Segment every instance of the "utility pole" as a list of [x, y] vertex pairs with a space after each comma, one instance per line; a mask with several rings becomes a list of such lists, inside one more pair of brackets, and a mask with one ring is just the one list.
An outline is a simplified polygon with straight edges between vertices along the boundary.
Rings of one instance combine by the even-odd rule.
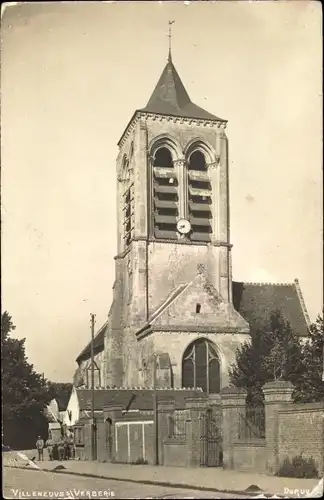
[[92, 394], [91, 403], [91, 442], [92, 460], [95, 461], [97, 457], [96, 456], [96, 433], [95, 410], [95, 396], [94, 373], [94, 339], [95, 319], [95, 315], [91, 313], [91, 396]]
[[158, 412], [157, 399], [156, 376], [157, 363], [156, 360], [156, 354], [154, 354], [153, 357], [153, 402], [154, 424], [154, 463], [155, 465], [159, 465], [159, 443], [158, 422]]

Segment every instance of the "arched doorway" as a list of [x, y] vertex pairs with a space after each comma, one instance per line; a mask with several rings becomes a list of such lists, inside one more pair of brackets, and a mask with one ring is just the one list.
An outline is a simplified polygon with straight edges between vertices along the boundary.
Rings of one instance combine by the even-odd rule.
[[190, 388], [201, 388], [205, 392], [209, 394], [218, 393], [220, 392], [220, 363], [215, 346], [208, 339], [202, 338], [204, 339], [198, 339], [190, 344], [185, 350], [182, 361], [182, 386]]

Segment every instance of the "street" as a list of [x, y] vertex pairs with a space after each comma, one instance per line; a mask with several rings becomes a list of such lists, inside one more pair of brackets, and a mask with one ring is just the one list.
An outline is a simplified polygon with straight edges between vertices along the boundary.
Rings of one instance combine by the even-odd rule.
[[244, 496], [213, 492], [209, 491], [200, 491], [192, 490], [141, 484], [132, 482], [93, 478], [71, 475], [64, 473], [52, 473], [40, 471], [18, 469], [5, 467], [3, 477], [3, 494], [4, 498], [12, 499], [17, 498], [71, 498], [101, 498], [105, 499], [114, 498], [217, 498], [221, 499], [232, 498], [249, 498], [248, 496]]

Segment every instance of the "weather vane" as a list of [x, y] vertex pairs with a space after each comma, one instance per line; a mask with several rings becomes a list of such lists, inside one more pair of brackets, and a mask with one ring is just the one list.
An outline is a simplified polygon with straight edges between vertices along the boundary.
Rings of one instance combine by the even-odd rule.
[[171, 28], [172, 24], [174, 24], [175, 21], [170, 21], [168, 22], [169, 26], [169, 35], [168, 33], [169, 41], [169, 60], [171, 60], [171, 44], [172, 36], [172, 32]]

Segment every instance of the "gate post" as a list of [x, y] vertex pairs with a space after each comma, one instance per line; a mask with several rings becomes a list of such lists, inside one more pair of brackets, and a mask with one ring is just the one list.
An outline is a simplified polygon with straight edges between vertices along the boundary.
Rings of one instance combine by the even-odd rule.
[[280, 408], [284, 405], [291, 403], [292, 399], [292, 395], [294, 388], [293, 384], [288, 381], [278, 380], [276, 381], [266, 383], [263, 387], [263, 391], [265, 400], [265, 421], [266, 439], [267, 461], [267, 471], [274, 475], [277, 471], [278, 465], [278, 413]]
[[202, 417], [206, 414], [208, 406], [208, 400], [205, 398], [196, 397], [198, 398], [186, 398], [186, 409], [190, 410], [190, 415], [189, 420], [186, 427], [187, 441], [187, 467], [199, 467], [201, 463], [201, 437]]
[[164, 465], [164, 442], [169, 436], [170, 428], [169, 419], [173, 416], [176, 404], [175, 400], [169, 399], [163, 400], [158, 400], [158, 433], [159, 431], [158, 440], [158, 453], [159, 465]]
[[240, 415], [245, 411], [247, 392], [243, 389], [232, 387], [227, 387], [221, 390], [222, 416], [223, 442], [223, 467], [229, 469], [234, 469], [234, 464], [233, 445], [238, 436]]
[[103, 408], [103, 412], [105, 425], [106, 439], [106, 460], [113, 463], [116, 459], [116, 444], [118, 449], [118, 445], [116, 442], [115, 425], [115, 421], [122, 421], [123, 417], [122, 411], [123, 407], [118, 405], [108, 405]]

